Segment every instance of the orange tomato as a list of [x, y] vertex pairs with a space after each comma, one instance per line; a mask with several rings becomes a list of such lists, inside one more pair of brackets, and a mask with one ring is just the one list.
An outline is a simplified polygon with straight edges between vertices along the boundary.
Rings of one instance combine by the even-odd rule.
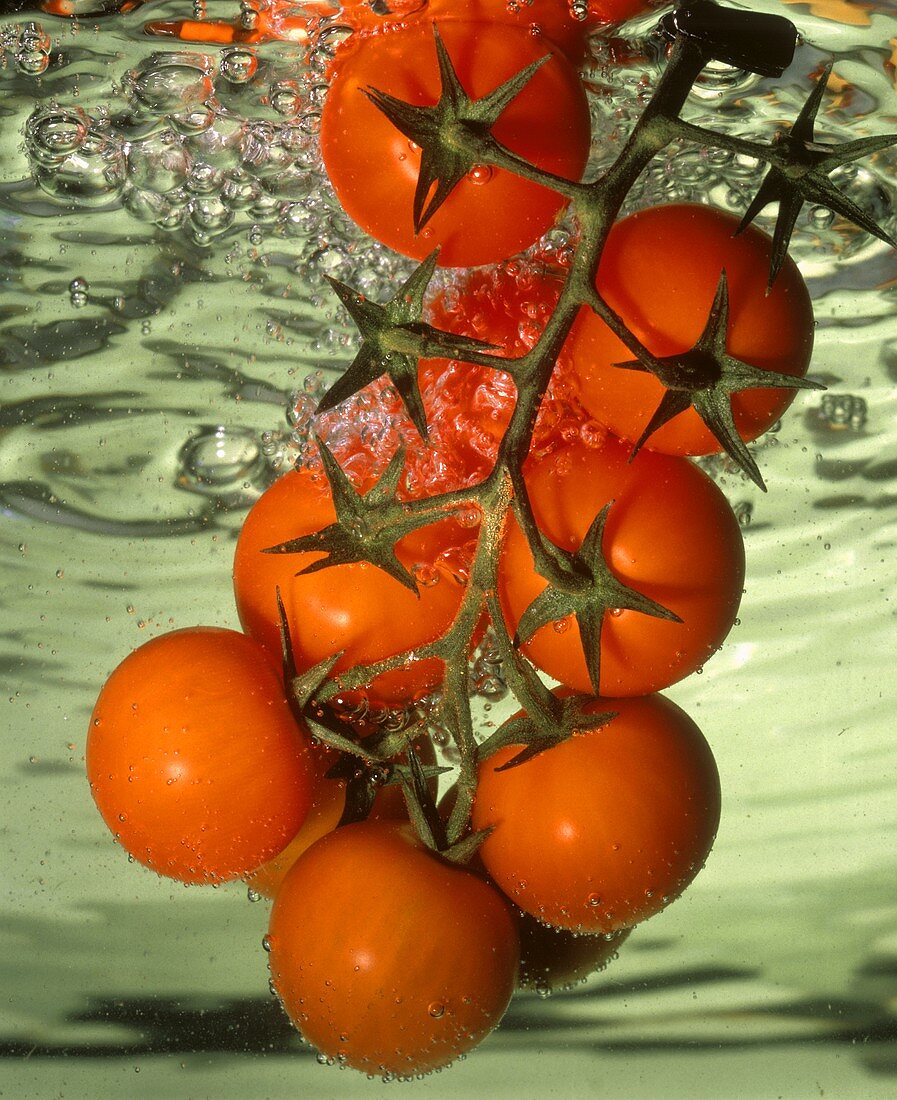
[[608, 934], [588, 935], [551, 927], [520, 911], [518, 917], [521, 953], [518, 987], [542, 994], [567, 989], [579, 984], [596, 972], [604, 970], [617, 956], [618, 949], [631, 932], [628, 928]]
[[[420, 578], [419, 595], [379, 568], [365, 562], [337, 565], [311, 573], [300, 572], [323, 556], [320, 552], [267, 554], [265, 549], [328, 527], [336, 518], [329, 486], [323, 474], [304, 469], [288, 472], [263, 493], [246, 517], [236, 546], [233, 575], [237, 608], [243, 628], [263, 645], [274, 661], [279, 662], [281, 649], [276, 591], [280, 589], [290, 630], [297, 668], [300, 672], [341, 653], [332, 673], [381, 660], [441, 638], [453, 620], [465, 591], [448, 561], [455, 558], [451, 552], [471, 540], [471, 532], [448, 519], [404, 536], [396, 545], [396, 555], [404, 566]], [[433, 690], [441, 681], [445, 670], [440, 659], [409, 660], [406, 665], [378, 676], [365, 692], [372, 703], [402, 705]]]
[[314, 765], [307, 735], [296, 723], [284, 696], [283, 685], [258, 643], [235, 631], [199, 626], [162, 635], [136, 649], [115, 669], [102, 689], [93, 712], [87, 739], [86, 765], [92, 793], [104, 820], [121, 845], [136, 859], [161, 874], [190, 883], [224, 881], [242, 876], [279, 852], [302, 825], [313, 799]]
[[713, 755], [701, 732], [684, 711], [660, 695], [630, 699], [595, 699], [587, 710], [619, 712], [607, 726], [579, 734], [506, 771], [497, 770], [520, 750], [515, 746], [503, 749], [481, 764], [472, 821], [474, 830], [492, 829], [478, 852], [491, 878], [515, 904], [541, 922], [580, 933], [613, 933], [658, 913], [694, 879], [709, 853], [718, 827], [720, 811], [719, 777]]
[[342, 828], [322, 839], [301, 856], [287, 876], [273, 904], [268, 940], [273, 985], [290, 1017], [306, 1039], [327, 1056], [371, 1074], [414, 1075], [442, 1067], [482, 1040], [499, 1023], [513, 991], [519, 954], [517, 935], [510, 909], [499, 893], [469, 872], [440, 858], [422, 845], [409, 826], [368, 822]]
[[[660, 619], [638, 611], [614, 609], [604, 615], [601, 630], [601, 694], [615, 697], [644, 694], [663, 689], [701, 667], [721, 645], [737, 616], [744, 578], [744, 551], [739, 526], [721, 490], [689, 460], [643, 451], [630, 463], [628, 447], [608, 435], [602, 446], [590, 447], [579, 440], [531, 464], [525, 479], [537, 522], [545, 534], [566, 551], [577, 551], [595, 516], [612, 500], [601, 547], [611, 572], [620, 581], [680, 616], [681, 622]], [[540, 627], [520, 650], [540, 668], [575, 691], [593, 693], [576, 619], [571, 615]], [[548, 584], [535, 570], [530, 549], [516, 521], [510, 525], [501, 552], [499, 582], [502, 605], [507, 622], [515, 631], [525, 610]]]
[[[398, 252], [421, 260], [438, 247], [440, 265], [473, 266], [504, 260], [532, 244], [550, 227], [566, 201], [554, 191], [501, 169], [476, 170], [460, 181], [420, 233], [415, 234], [412, 210], [420, 163], [420, 150], [364, 94], [370, 87], [414, 105], [433, 106], [440, 97], [440, 79], [432, 24], [384, 27], [378, 34], [353, 36], [338, 53], [322, 116], [321, 149], [328, 176], [347, 214], [368, 234]], [[494, 137], [506, 147], [541, 168], [569, 179], [579, 179], [585, 166], [590, 142], [590, 119], [584, 91], [576, 71], [561, 54], [522, 31], [505, 26], [451, 21], [440, 23], [440, 33], [465, 92], [475, 98], [483, 98], [524, 67], [548, 54], [549, 58], [503, 112], [493, 128]]]
[[[772, 242], [766, 234], [751, 226], [735, 237], [738, 218], [707, 206], [675, 204], [644, 209], [614, 225], [601, 258], [596, 284], [600, 293], [651, 353], [663, 357], [692, 349], [705, 327], [722, 270], [726, 272], [729, 293], [728, 354], [751, 365], [800, 378], [807, 373], [813, 347], [814, 321], [809, 294], [798, 267], [787, 258], [770, 292], [767, 288]], [[639, 439], [666, 391], [662, 383], [650, 373], [617, 368], [614, 364], [633, 360], [633, 355], [593, 311], [583, 308], [565, 346], [580, 382], [580, 400], [589, 413], [620, 437], [633, 442]], [[731, 397], [735, 424], [744, 441], [751, 441], [769, 428], [793, 402], [795, 389], [764, 388], [740, 391]], [[720, 451], [720, 444], [693, 408], [687, 408], [651, 435], [644, 445], [650, 449], [676, 455], [704, 455]]]

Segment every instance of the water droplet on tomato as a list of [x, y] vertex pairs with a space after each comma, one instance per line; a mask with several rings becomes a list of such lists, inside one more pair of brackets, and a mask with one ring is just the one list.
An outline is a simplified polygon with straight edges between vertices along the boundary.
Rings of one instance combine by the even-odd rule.
[[474, 184], [480, 185], [488, 183], [492, 178], [494, 173], [492, 167], [488, 165], [474, 165], [467, 174], [467, 179]]
[[412, 568], [412, 572], [419, 586], [426, 588], [430, 588], [436, 585], [440, 578], [439, 572], [432, 564], [426, 563], [416, 563]]
[[428, 1008], [428, 1013], [432, 1018], [437, 1019], [441, 1018], [445, 1012], [445, 1005], [440, 1002], [432, 1002]]
[[600, 905], [602, 900], [600, 895], [596, 893], [593, 893], [588, 896], [587, 901], [587, 905], [591, 908], [596, 908]]

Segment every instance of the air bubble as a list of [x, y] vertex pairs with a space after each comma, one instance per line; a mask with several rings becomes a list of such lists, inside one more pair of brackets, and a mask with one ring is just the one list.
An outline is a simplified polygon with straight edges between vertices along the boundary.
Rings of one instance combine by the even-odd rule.
[[69, 291], [70, 301], [73, 307], [77, 308], [81, 308], [87, 304], [89, 287], [88, 283], [82, 278], [79, 277], [72, 280], [69, 286]]
[[822, 398], [818, 413], [818, 419], [827, 427], [832, 430], [839, 431], [847, 430], [860, 431], [866, 425], [868, 410], [867, 403], [863, 397], [847, 394], [825, 394]]
[[269, 91], [269, 101], [272, 109], [280, 115], [286, 117], [293, 117], [299, 114], [302, 108], [302, 95], [298, 84], [291, 80], [284, 80], [272, 84]]
[[230, 83], [235, 84], [244, 84], [252, 80], [258, 69], [258, 59], [255, 53], [251, 50], [243, 48], [233, 48], [223, 52], [220, 59], [219, 68], [222, 77]]
[[184, 444], [179, 454], [179, 468], [178, 485], [206, 495], [220, 496], [222, 489], [238, 490], [238, 495], [243, 495], [244, 485], [261, 487], [258, 483], [264, 480], [265, 463], [257, 437], [250, 430], [218, 426], [204, 429]]
[[478, 185], [488, 184], [493, 177], [493, 170], [491, 166], [485, 165], [475, 165], [467, 172], [467, 179], [472, 183]]

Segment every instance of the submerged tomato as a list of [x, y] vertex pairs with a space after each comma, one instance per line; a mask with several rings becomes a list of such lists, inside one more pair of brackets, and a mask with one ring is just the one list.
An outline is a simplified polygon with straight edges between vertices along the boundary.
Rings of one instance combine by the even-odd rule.
[[630, 933], [629, 928], [610, 933], [589, 935], [551, 927], [520, 911], [518, 921], [521, 946], [521, 954], [518, 987], [543, 994], [571, 988], [607, 967], [617, 956], [618, 950]]
[[619, 715], [601, 729], [581, 733], [504, 772], [497, 770], [520, 750], [512, 745], [482, 763], [472, 821], [474, 830], [492, 829], [479, 851], [481, 859], [493, 880], [516, 905], [543, 923], [583, 933], [609, 933], [631, 926], [660, 911], [692, 881], [709, 854], [720, 819], [719, 777], [711, 750], [698, 728], [682, 710], [660, 695], [634, 699], [594, 700], [588, 711], [616, 711]]
[[[679, 616], [681, 622], [657, 618], [638, 611], [613, 609], [604, 615], [601, 632], [601, 693], [610, 696], [642, 695], [665, 688], [701, 667], [722, 643], [736, 618], [744, 579], [744, 549], [738, 523], [721, 490], [689, 460], [643, 451], [631, 463], [627, 446], [608, 436], [602, 446], [590, 447], [578, 441], [530, 465], [526, 478], [535, 517], [543, 533], [568, 552], [578, 550], [593, 519], [612, 501], [603, 536], [603, 554], [614, 577]], [[570, 615], [539, 628], [520, 650], [549, 675], [577, 691], [592, 693], [577, 621]], [[502, 549], [499, 576], [501, 602], [510, 627], [515, 630], [525, 610], [548, 584], [535, 570], [530, 549], [517, 523], [511, 524]]]
[[[729, 295], [728, 354], [753, 366], [801, 378], [808, 370], [813, 344], [814, 322], [809, 294], [795, 262], [787, 258], [770, 292], [767, 287], [772, 243], [768, 236], [752, 226], [736, 237], [737, 217], [706, 206], [673, 204], [642, 210], [614, 225], [602, 254], [596, 285], [602, 296], [653, 354], [664, 357], [692, 349], [705, 327], [722, 270], [726, 273]], [[580, 382], [580, 399], [589, 413], [619, 436], [633, 442], [638, 440], [667, 391], [653, 375], [614, 366], [632, 360], [632, 353], [590, 309], [582, 309], [566, 346]], [[731, 398], [735, 424], [743, 439], [750, 441], [769, 428], [792, 403], [796, 390], [772, 388], [741, 391]], [[650, 436], [645, 447], [671, 454], [703, 455], [718, 452], [722, 447], [693, 408], [688, 408]]]
[[[260, 497], [246, 517], [235, 551], [233, 578], [237, 608], [243, 629], [263, 644], [273, 660], [279, 662], [281, 650], [277, 589], [281, 592], [298, 671], [303, 671], [340, 653], [333, 675], [358, 665], [373, 663], [434, 641], [445, 633], [459, 608], [465, 590], [456, 566], [459, 547], [471, 540], [472, 532], [447, 519], [409, 534], [397, 542], [396, 557], [419, 580], [419, 596], [381, 569], [365, 562], [338, 565], [310, 573], [300, 572], [325, 555], [319, 552], [268, 554], [266, 549], [321, 530], [336, 520], [329, 486], [323, 474], [303, 468], [283, 475]], [[365, 694], [374, 703], [404, 704], [431, 691], [441, 682], [445, 667], [439, 659], [416, 660], [378, 677]]]
[[297, 726], [284, 696], [282, 683], [258, 643], [235, 631], [207, 627], [180, 630], [155, 638], [130, 654], [112, 673], [97, 699], [88, 733], [86, 763], [92, 794], [105, 821], [123, 847], [136, 859], [161, 874], [187, 882], [215, 882], [241, 877], [278, 853], [301, 827], [313, 798], [314, 766], [306, 733]]
[[[440, 96], [440, 81], [432, 23], [383, 28], [377, 35], [352, 37], [338, 55], [322, 118], [321, 147], [326, 171], [346, 212], [365, 231], [394, 250], [421, 260], [438, 247], [440, 265], [473, 266], [504, 260], [530, 245], [549, 228], [566, 201], [555, 192], [501, 169], [478, 168], [462, 179], [418, 236], [414, 230], [412, 211], [421, 153], [370, 100], [364, 91], [373, 88], [414, 105], [433, 106]], [[465, 92], [475, 98], [483, 98], [524, 67], [548, 54], [549, 58], [503, 112], [492, 130], [496, 140], [541, 168], [569, 179], [579, 179], [585, 166], [590, 140], [589, 112], [582, 83], [565, 57], [526, 33], [506, 26], [449, 21], [440, 24], [440, 33]]]
[[288, 1014], [307, 1040], [326, 1055], [371, 1074], [414, 1075], [442, 1067], [481, 1041], [499, 1023], [513, 992], [518, 960], [518, 939], [510, 909], [499, 893], [469, 872], [434, 855], [417, 840], [409, 826], [365, 823], [339, 828], [309, 849], [290, 870], [274, 902], [268, 938], [273, 985]]

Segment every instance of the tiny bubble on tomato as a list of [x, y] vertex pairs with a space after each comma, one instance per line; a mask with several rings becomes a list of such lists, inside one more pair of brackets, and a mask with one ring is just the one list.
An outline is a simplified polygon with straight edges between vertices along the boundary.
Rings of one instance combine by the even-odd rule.
[[314, 765], [307, 735], [296, 723], [285, 698], [282, 683], [259, 644], [239, 632], [199, 626], [162, 635], [134, 650], [112, 673], [99, 694], [89, 726], [86, 755], [87, 774], [95, 802], [108, 827], [130, 856], [161, 874], [189, 883], [217, 882], [238, 878], [275, 856], [302, 826], [313, 797]]

